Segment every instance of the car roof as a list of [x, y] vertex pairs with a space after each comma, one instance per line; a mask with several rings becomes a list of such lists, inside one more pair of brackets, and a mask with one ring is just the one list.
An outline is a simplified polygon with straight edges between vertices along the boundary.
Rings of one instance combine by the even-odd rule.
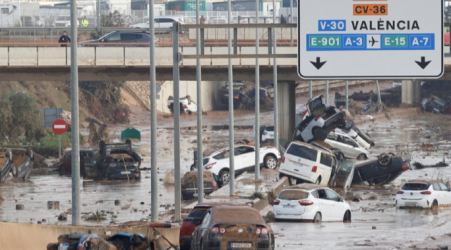
[[242, 204], [232, 203], [216, 202], [208, 202], [206, 203], [202, 203], [195, 205], [194, 209], [195, 208], [209, 208], [217, 206], [225, 205], [230, 206], [243, 206]]
[[435, 179], [427, 179], [425, 180], [411, 180], [406, 182], [405, 184], [410, 183], [426, 183], [424, 184], [433, 183], [442, 183], [442, 181]]
[[113, 31], [107, 34], [116, 33], [148, 33], [147, 31], [135, 30], [120, 30], [116, 31]]
[[[226, 211], [230, 213], [229, 215], [237, 216], [235, 217], [237, 218], [231, 218], [229, 217], [226, 219], [239, 221], [239, 219], [243, 219], [245, 218], [240, 218], [240, 211], [246, 211], [254, 213], [255, 214], [251, 214], [249, 213], [245, 215], [247, 215], [246, 219], [251, 220], [259, 221], [259, 223], [264, 223], [263, 219], [259, 212], [259, 211], [252, 207], [245, 205], [237, 206], [222, 205], [218, 206], [215, 206], [210, 209], [211, 210], [213, 215], [212, 218], [216, 224], [222, 222], [218, 220], [217, 216], [215, 216], [215, 212], [222, 211]], [[252, 215], [252, 218], [249, 218], [249, 215]], [[252, 222], [250, 223], [254, 223], [256, 222]]]
[[327, 154], [334, 155], [332, 152], [328, 151], [325, 151], [327, 150], [321, 148], [314, 145], [299, 141], [292, 141], [290, 145], [294, 143], [299, 145], [304, 146], [308, 148], [314, 149], [318, 151], [320, 151]]
[[326, 188], [328, 187], [324, 187], [316, 184], [303, 183], [295, 186], [290, 186], [283, 189], [282, 191], [287, 190], [307, 190], [309, 191], [323, 188], [322, 189]]

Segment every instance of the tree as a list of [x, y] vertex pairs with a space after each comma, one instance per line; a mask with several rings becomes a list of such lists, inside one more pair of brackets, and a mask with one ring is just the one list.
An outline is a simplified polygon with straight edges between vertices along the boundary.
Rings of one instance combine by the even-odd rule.
[[104, 27], [108, 27], [121, 26], [124, 24], [124, 20], [121, 15], [116, 9], [112, 14], [111, 12], [107, 15], [102, 15], [101, 18], [101, 26]]
[[19, 92], [7, 91], [2, 94], [0, 98], [0, 140], [5, 139], [9, 139], [9, 141], [16, 143], [20, 142], [20, 138], [23, 137], [30, 141], [39, 141], [46, 134], [41, 121], [41, 114], [34, 97], [29, 95], [25, 92]]

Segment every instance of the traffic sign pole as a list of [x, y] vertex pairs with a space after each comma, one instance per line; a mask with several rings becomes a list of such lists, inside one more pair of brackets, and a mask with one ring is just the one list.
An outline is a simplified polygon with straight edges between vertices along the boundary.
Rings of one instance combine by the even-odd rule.
[[61, 157], [61, 135], [59, 135], [58, 138], [59, 144], [59, 148], [58, 153], [60, 159]]
[[298, 74], [305, 79], [382, 79], [440, 78], [444, 72], [443, 45], [443, 0], [370, 0], [363, 2], [359, 0], [346, 0], [342, 1], [330, 0], [317, 1], [309, 0], [299, 0], [298, 7]]

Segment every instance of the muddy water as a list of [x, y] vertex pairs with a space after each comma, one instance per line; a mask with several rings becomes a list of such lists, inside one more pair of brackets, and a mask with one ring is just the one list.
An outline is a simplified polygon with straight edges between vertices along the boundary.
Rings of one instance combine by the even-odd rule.
[[[43, 224], [71, 224], [71, 216], [69, 212], [67, 221], [57, 221], [58, 215], [71, 209], [72, 194], [70, 177], [57, 175], [39, 175], [33, 174], [28, 182], [18, 182], [10, 181], [0, 184], [0, 196], [5, 200], [0, 202], [0, 221], [19, 222], [25, 223], [46, 220]], [[134, 220], [145, 220], [150, 217], [150, 198], [151, 186], [150, 171], [142, 171], [142, 180], [137, 182], [117, 181], [101, 181], [81, 180], [81, 193], [82, 215], [98, 211], [106, 213], [106, 220], [93, 222], [82, 219], [82, 224], [93, 225], [119, 223]], [[173, 131], [169, 129], [158, 129], [158, 187], [160, 195], [159, 200], [160, 207], [159, 211], [162, 214], [174, 208], [174, 186], [163, 183], [167, 170], [173, 169]], [[182, 130], [181, 151], [181, 169], [182, 175], [188, 171], [193, 161], [193, 153], [196, 146], [196, 128], [192, 130]], [[221, 127], [204, 127], [204, 150], [210, 149], [214, 150], [228, 146], [228, 130], [225, 130]], [[150, 132], [148, 128], [136, 128], [141, 130], [143, 139], [140, 144], [133, 144], [134, 148], [139, 149], [143, 159], [142, 167], [150, 169]], [[236, 139], [250, 138], [251, 129], [237, 128], [236, 133]], [[60, 205], [59, 210], [47, 209], [47, 201], [59, 201]], [[24, 210], [16, 210], [16, 204], [21, 204], [25, 206]], [[119, 200], [121, 205], [115, 206], [115, 200]]]

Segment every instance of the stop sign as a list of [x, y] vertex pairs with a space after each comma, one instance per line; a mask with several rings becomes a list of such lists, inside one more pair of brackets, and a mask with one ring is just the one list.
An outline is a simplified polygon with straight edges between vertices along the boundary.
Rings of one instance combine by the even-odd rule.
[[64, 134], [67, 130], [68, 128], [68, 124], [62, 119], [57, 119], [53, 122], [52, 127], [53, 132], [59, 135], [60, 135]]

